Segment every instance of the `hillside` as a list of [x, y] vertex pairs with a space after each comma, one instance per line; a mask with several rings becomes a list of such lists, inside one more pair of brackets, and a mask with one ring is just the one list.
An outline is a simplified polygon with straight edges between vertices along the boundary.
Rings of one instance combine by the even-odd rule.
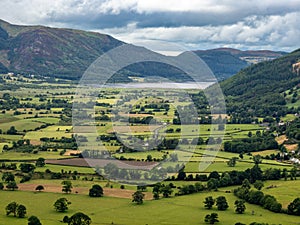
[[[57, 77], [75, 80], [79, 79], [88, 66], [103, 53], [124, 43], [108, 35], [92, 32], [69, 29], [62, 29], [39, 26], [25, 26], [13, 25], [0, 19], [0, 73], [15, 72], [37, 74], [52, 77]], [[222, 80], [231, 76], [249, 65], [246, 59], [250, 57], [263, 57], [262, 60], [267, 60], [271, 57], [275, 58], [284, 53], [269, 52], [267, 51], [242, 51], [234, 49], [223, 48], [194, 52], [205, 61], [214, 73], [218, 80]], [[136, 76], [140, 77], [151, 76], [175, 77], [179, 81], [187, 81], [183, 72], [177, 69], [172, 67], [151, 62], [132, 65], [118, 73], [114, 80], [115, 82], [129, 81], [128, 76]], [[151, 50], [144, 50], [148, 52]]]
[[219, 80], [223, 80], [228, 78], [237, 73], [242, 69], [252, 64], [255, 64], [259, 62], [271, 60], [275, 59], [282, 56], [286, 54], [285, 52], [277, 52], [264, 50], [256, 51], [242, 51], [237, 49], [227, 48], [217, 48], [219, 49], [203, 50], [193, 51], [204, 60], [213, 72], [218, 79]]
[[1, 21], [0, 26], [0, 68], [1, 72], [11, 71], [16, 72], [29, 73], [66, 78], [71, 79], [78, 79], [89, 65], [98, 57], [105, 52], [124, 43], [110, 36], [98, 33], [67, 29], [61, 29], [38, 26], [17, 26]]
[[286, 103], [285, 99], [282, 93], [300, 83], [300, 78], [299, 73], [293, 71], [293, 64], [297, 63], [300, 59], [300, 49], [299, 49], [287, 55], [271, 61], [262, 62], [248, 67], [242, 70], [237, 74], [226, 80], [220, 83], [222, 89], [227, 98], [227, 109], [229, 113], [234, 112], [240, 113], [244, 115], [250, 115], [267, 116], [265, 115], [279, 116], [287, 112]]

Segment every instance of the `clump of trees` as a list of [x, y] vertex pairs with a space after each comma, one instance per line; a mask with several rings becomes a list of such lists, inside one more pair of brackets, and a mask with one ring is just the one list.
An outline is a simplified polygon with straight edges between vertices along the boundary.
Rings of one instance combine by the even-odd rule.
[[215, 199], [211, 196], [207, 196], [209, 197], [206, 197], [204, 203], [204, 207], [208, 209], [211, 209], [215, 203]]
[[90, 225], [92, 222], [91, 218], [85, 214], [81, 212], [78, 212], [74, 214], [70, 217], [66, 216], [63, 218], [63, 222], [66, 223], [68, 223], [68, 225]]
[[236, 200], [234, 204], [235, 204], [235, 206], [236, 210], [235, 208], [236, 213], [241, 214], [243, 214], [246, 209], [245, 202], [244, 200]]
[[[152, 194], [153, 192], [153, 197], [155, 200], [159, 199], [160, 195], [161, 193], [165, 199], [166, 198], [170, 197], [173, 192], [172, 188], [173, 186], [173, 184], [166, 185], [164, 184], [158, 183], [153, 186]], [[145, 188], [146, 188], [146, 186], [142, 186]]]
[[36, 167], [44, 167], [45, 165], [45, 159], [41, 157], [39, 158], [38, 158], [35, 164]]
[[11, 214], [15, 215], [13, 216], [15, 217], [24, 218], [27, 212], [26, 211], [26, 207], [24, 205], [16, 203], [17, 202], [12, 202], [8, 204], [5, 209], [6, 210], [6, 214], [7, 216]]
[[34, 216], [30, 216], [28, 219], [28, 225], [42, 225], [42, 224], [39, 219], [38, 217]]
[[18, 187], [15, 181], [15, 176], [10, 172], [5, 172], [4, 174], [3, 172], [2, 179], [6, 184], [6, 188], [9, 190], [15, 191], [13, 190], [18, 189]]
[[296, 215], [300, 216], [300, 198], [297, 198], [292, 201], [294, 202], [291, 202], [288, 206], [287, 213], [292, 215]]
[[89, 191], [89, 196], [92, 197], [102, 197], [103, 195], [103, 189], [100, 185], [94, 184], [96, 185], [93, 185], [91, 189]]
[[207, 214], [204, 219], [205, 222], [209, 224], [214, 224], [220, 221], [218, 219], [218, 214], [216, 213], [210, 213], [212, 214]]
[[54, 204], [54, 207], [56, 211], [60, 212], [64, 212], [68, 210], [68, 206], [72, 203], [65, 198], [59, 198], [59, 200], [58, 198]]
[[33, 172], [36, 167], [32, 164], [28, 163], [21, 163], [19, 167], [22, 172], [24, 173], [28, 173]]
[[222, 211], [226, 210], [229, 206], [227, 202], [226, 197], [222, 196], [220, 196], [215, 199], [211, 196], [209, 196], [205, 198], [204, 205], [205, 208], [210, 209], [212, 208], [215, 203], [216, 205], [218, 210]]
[[257, 132], [257, 134], [247, 138], [235, 139], [231, 141], [228, 141], [224, 143], [224, 151], [229, 152], [238, 153], [253, 152], [270, 149], [278, 149], [278, 144], [275, 139], [275, 137], [272, 133], [266, 132], [260, 133], [262, 132]]
[[67, 193], [67, 194], [72, 192], [72, 187], [73, 189], [72, 182], [71, 181], [65, 180], [61, 182], [62, 186], [62, 192]]
[[132, 196], [133, 200], [132, 198], [132, 202], [136, 202], [139, 206], [139, 204], [143, 204], [143, 200], [145, 195], [140, 191], [136, 191]]
[[276, 198], [274, 196], [270, 195], [264, 195], [264, 193], [262, 191], [258, 190], [250, 190], [250, 187], [246, 185], [242, 185], [242, 186], [236, 189], [234, 189], [234, 194], [238, 197], [252, 204], [255, 204], [260, 205], [264, 208], [277, 213], [282, 211], [282, 207], [281, 203], [277, 202]]

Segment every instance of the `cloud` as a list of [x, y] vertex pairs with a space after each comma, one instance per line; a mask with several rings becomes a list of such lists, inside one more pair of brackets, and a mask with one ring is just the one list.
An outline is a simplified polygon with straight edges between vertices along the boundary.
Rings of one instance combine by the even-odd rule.
[[175, 0], [77, 0], [57, 0], [53, 1], [35, 0], [0, 0], [0, 14], [2, 18], [10, 22], [20, 24], [39, 24], [62, 27], [68, 27], [89, 30], [96, 30], [110, 34], [125, 41], [133, 43], [144, 43], [154, 40], [166, 41], [179, 44], [186, 48], [207, 48], [223, 46], [236, 46], [244, 48], [262, 48], [291, 50], [297, 47], [299, 36], [299, 27], [296, 22], [300, 20], [300, 5], [299, 0], [278, 1], [264, 0], [239, 1], [229, 0], [191, 0], [187, 1]]
[[213, 26], [188, 26], [178, 27], [140, 28], [136, 27], [136, 24], [131, 24], [126, 27], [100, 30], [102, 32], [114, 35], [121, 39], [130, 43], [137, 43], [143, 41], [146, 46], [148, 39], [150, 44], [154, 40], [174, 42], [178, 43], [188, 49], [192, 48], [197, 49], [203, 49], [209, 46], [214, 47], [218, 47], [222, 46], [233, 47], [239, 46], [245, 48], [246, 45], [248, 48], [259, 49], [263, 48], [268, 49], [274, 49], [293, 50], [299, 46], [300, 31], [298, 22], [300, 18], [300, 12], [295, 13], [289, 13], [285, 15], [259, 16], [252, 16], [248, 17], [243, 20], [233, 24]]

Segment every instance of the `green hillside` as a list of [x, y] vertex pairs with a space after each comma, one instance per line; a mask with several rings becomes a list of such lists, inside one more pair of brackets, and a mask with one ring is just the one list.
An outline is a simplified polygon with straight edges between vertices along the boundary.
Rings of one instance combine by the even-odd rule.
[[0, 24], [0, 69], [3, 73], [8, 70], [14, 72], [29, 73], [73, 79], [78, 79], [92, 62], [98, 57], [105, 52], [124, 43], [115, 39], [108, 35], [92, 32], [88, 32], [69, 29], [61, 29], [38, 26], [21, 26], [11, 25], [3, 21]]
[[277, 59], [253, 65], [242, 70], [234, 76], [220, 83], [222, 89], [227, 98], [227, 109], [229, 113], [236, 112], [245, 115], [249, 115], [264, 116], [268, 115], [277, 116], [281, 116], [287, 112], [286, 101], [282, 93], [299, 83], [300, 77], [297, 73], [293, 72], [292, 65], [300, 60], [300, 49], [299, 49], [287, 55]]
[[[0, 19], [0, 73], [14, 72], [19, 73], [35, 74], [45, 76], [78, 80], [91, 63], [104, 53], [125, 43], [108, 35], [92, 32], [69, 29], [62, 29], [39, 26], [26, 26], [12, 25]], [[243, 58], [252, 57], [263, 57], [264, 61], [270, 58], [278, 57], [284, 53], [265, 51], [258, 52], [242, 51], [235, 49], [211, 49], [213, 50], [194, 51], [210, 68], [218, 80], [222, 80], [235, 74], [250, 64]], [[130, 81], [129, 76], [145, 77], [146, 76], [157, 76], [169, 78], [181, 81], [190, 81], [190, 78], [178, 69], [171, 66], [153, 62], [145, 62], [131, 65], [119, 72], [113, 80], [115, 82], [126, 82]], [[145, 54], [152, 51], [145, 49]]]

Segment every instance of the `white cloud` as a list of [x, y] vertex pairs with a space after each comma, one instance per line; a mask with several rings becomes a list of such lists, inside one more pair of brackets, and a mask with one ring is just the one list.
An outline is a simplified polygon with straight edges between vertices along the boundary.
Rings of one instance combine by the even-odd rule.
[[110, 34], [124, 41], [132, 43], [142, 43], [147, 46], [147, 42], [155, 40], [180, 44], [185, 48], [208, 48], [224, 46], [231, 47], [237, 46], [243, 48], [264, 48], [290, 50], [298, 47], [300, 34], [299, 30], [300, 8], [299, 0], [276, 1], [270, 0], [252, 0], [246, 1], [224, 0], [191, 0], [187, 1], [177, 0], [60, 0], [51, 1], [38, 0], [0, 0], [0, 14], [2, 19], [18, 24], [37, 24], [95, 30]]
[[147, 46], [147, 40], [151, 40], [150, 43], [154, 40], [174, 43], [174, 42], [182, 44], [182, 48], [198, 48], [202, 49], [206, 47], [209, 42], [213, 46], [223, 46], [232, 47], [237, 46], [245, 48], [259, 48], [293, 50], [299, 46], [300, 42], [300, 31], [298, 23], [300, 16], [300, 12], [297, 13], [291, 13], [281, 16], [249, 17], [244, 20], [231, 25], [217, 26], [187, 27], [174, 27], [168, 28], [164, 27], [154, 28], [139, 28], [135, 27], [135, 24], [131, 24], [126, 28], [118, 28], [99, 30], [102, 32], [111, 34], [116, 37], [133, 44], [142, 42]]

